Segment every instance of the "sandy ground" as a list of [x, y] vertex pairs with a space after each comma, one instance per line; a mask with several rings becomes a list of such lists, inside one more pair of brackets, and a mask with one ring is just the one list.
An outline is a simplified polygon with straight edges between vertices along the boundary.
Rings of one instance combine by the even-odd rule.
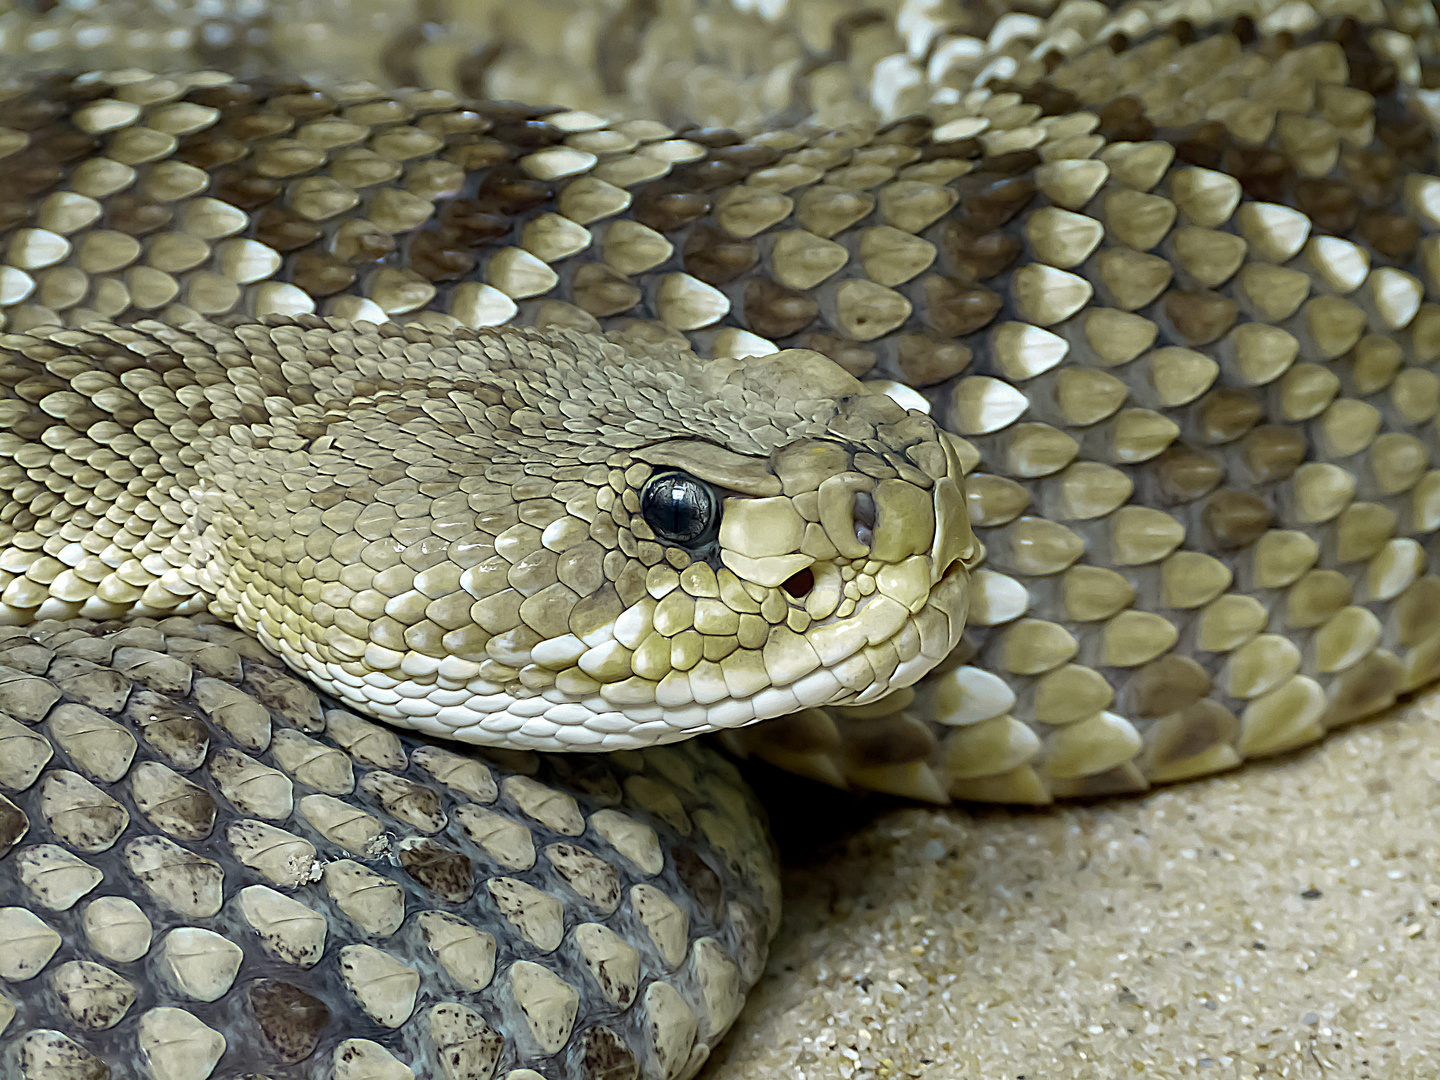
[[793, 791], [794, 781], [765, 782], [787, 859], [787, 921], [774, 945], [769, 970], [705, 1080], [817, 1080], [894, 1077], [934, 1080], [1109, 1080], [1124, 1077], [1428, 1078], [1440, 1074], [1440, 696], [1432, 693], [1391, 717], [1351, 729], [1308, 751], [1139, 798], [1033, 812], [897, 807]]

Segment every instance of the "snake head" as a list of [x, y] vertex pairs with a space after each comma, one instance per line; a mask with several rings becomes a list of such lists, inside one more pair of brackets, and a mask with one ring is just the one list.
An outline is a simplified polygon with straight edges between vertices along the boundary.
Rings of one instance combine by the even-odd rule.
[[[868, 702], [915, 681], [949, 654], [965, 625], [969, 570], [981, 556], [966, 513], [959, 444], [927, 418], [873, 392], [822, 355], [797, 349], [746, 361], [700, 359], [684, 343], [625, 332], [609, 339], [565, 330], [434, 331], [304, 318], [194, 331], [155, 330], [208, 387], [193, 485], [194, 514], [174, 578], [201, 591], [211, 611], [252, 632], [310, 679], [372, 716], [454, 739], [544, 750], [633, 748], [775, 717], [809, 706]], [[276, 388], [257, 405], [245, 379]], [[292, 401], [281, 396], [289, 380], [306, 386]], [[223, 376], [236, 363], [252, 373]]]
[[968, 573], [983, 555], [967, 517], [960, 457], [953, 439], [925, 417], [876, 394], [819, 353], [791, 349], [760, 360], [717, 365], [705, 400], [729, 403], [736, 430], [727, 441], [722, 417], [691, 423], [706, 436], [657, 441], [632, 452], [650, 471], [636, 470], [622, 501], [633, 507], [624, 526], [638, 545], [658, 544], [661, 556], [645, 574], [645, 592], [615, 620], [613, 654], [623, 649], [629, 676], [607, 694], [619, 698], [627, 681], [635, 691], [638, 720], [657, 708], [667, 728], [728, 728], [818, 705], [863, 704], [916, 681], [945, 657], [959, 641], [968, 605]]

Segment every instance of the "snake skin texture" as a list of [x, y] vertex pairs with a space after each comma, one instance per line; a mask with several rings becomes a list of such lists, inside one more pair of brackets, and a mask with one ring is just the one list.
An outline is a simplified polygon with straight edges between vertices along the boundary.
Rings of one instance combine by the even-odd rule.
[[[12, 231], [5, 252], [10, 331], [95, 320], [318, 316], [411, 323], [411, 335], [520, 323], [740, 359], [780, 348], [813, 349], [940, 421], [967, 474], [972, 520], [989, 560], [976, 573], [966, 636], [940, 678], [857, 709], [806, 710], [729, 736], [731, 748], [836, 783], [937, 800], [1039, 801], [1139, 789], [1286, 750], [1432, 679], [1440, 639], [1426, 617], [1440, 578], [1428, 572], [1439, 474], [1431, 469], [1439, 311], [1432, 10], [1422, 5], [1061, 7], [1047, 19], [999, 20], [977, 68], [961, 64], [931, 93], [930, 115], [829, 129], [812, 122], [745, 135], [595, 114], [458, 100], [445, 90], [387, 93], [370, 83], [320, 88], [218, 75], [58, 77], [17, 87], [7, 105]], [[16, 537], [0, 560], [1, 601], [21, 620], [62, 595], [83, 598], [103, 576], [130, 573], [137, 587], [167, 569], [136, 533], [136, 491], [78, 509], [49, 489], [64, 478], [44, 465], [15, 465]], [[73, 392], [56, 375], [20, 390], [31, 368], [16, 369], [15, 424], [55, 419], [26, 395]], [[65, 459], [112, 456], [86, 434]]]
[[[829, 783], [925, 799], [1029, 803], [1140, 791], [1309, 743], [1440, 677], [1434, 535], [1440, 527], [1440, 29], [1426, 0], [731, 6], [417, 4], [386, 10], [318, 0], [247, 10], [17, 6], [0, 11], [0, 55], [14, 59], [0, 102], [0, 614], [22, 698], [2, 715], [27, 758], [2, 817], [12, 849], [0, 860], [6, 999], [16, 1003], [0, 1055], [27, 1080], [224, 1076], [673, 1077], [694, 1074], [738, 1008], [778, 917], [773, 857], [734, 767], [688, 742], [579, 766], [420, 742], [331, 707], [294, 711], [303, 686], [272, 669], [255, 639], [188, 619], [205, 609], [235, 621], [358, 710], [435, 733], [465, 731], [501, 697], [521, 703], [498, 736], [517, 745], [608, 747], [789, 714], [720, 735], [727, 749]], [[659, 543], [638, 523], [642, 485], [668, 467], [726, 488], [717, 568]], [[507, 429], [521, 441], [564, 430], [599, 449], [477, 466], [483, 492], [438, 476], [471, 437], [488, 461]], [[270, 714], [269, 742], [249, 747], [195, 687], [216, 683]], [[489, 980], [457, 978], [427, 941], [427, 917], [490, 956]], [[610, 811], [658, 838], [638, 862], [595, 819]], [[442, 752], [457, 771], [492, 777], [492, 803], [428, 770]], [[851, 620], [865, 640], [830, 656], [817, 647], [825, 619]], [[311, 880], [268, 878], [291, 842], [313, 848]], [[330, 943], [311, 970], [280, 958], [300, 956], [316, 925]], [[634, 976], [617, 988], [595, 973], [603, 951]], [[844, 452], [785, 455], [808, 439]], [[291, 687], [287, 713], [259, 685]]]
[[[176, 331], [160, 323], [0, 338], [19, 368], [69, 373], [69, 388], [32, 406], [17, 398], [7, 419], [17, 461], [60, 439], [98, 465], [143, 432], [135, 453], [159, 456], [127, 490], [97, 481], [72, 543], [95, 556], [49, 585], [39, 615], [110, 617], [205, 609], [251, 632], [314, 682], [377, 717], [444, 737], [516, 748], [629, 749], [791, 713], [804, 706], [871, 701], [914, 682], [954, 649], [964, 624], [967, 572], [980, 552], [968, 525], [959, 454], [930, 422], [873, 393], [818, 353], [782, 352], [763, 361], [701, 362], [687, 351], [567, 334], [384, 331], [311, 317], [294, 322]], [[650, 476], [677, 470], [728, 489], [711, 557], [663, 540], [640, 508]], [[0, 618], [28, 622], [30, 610], [0, 601]], [[131, 512], [140, 495], [156, 510], [153, 523]]]
[[732, 765], [697, 742], [602, 757], [497, 752], [487, 757], [393, 731], [319, 698], [244, 634], [214, 623], [175, 618], [107, 626], [77, 619], [6, 629], [0, 639], [0, 1014], [0, 1057], [6, 1075], [33, 1080], [196, 1080], [210, 1076], [333, 1076], [342, 1080], [616, 1078], [693, 1076], [757, 980], [779, 912], [779, 882], [758, 809]]

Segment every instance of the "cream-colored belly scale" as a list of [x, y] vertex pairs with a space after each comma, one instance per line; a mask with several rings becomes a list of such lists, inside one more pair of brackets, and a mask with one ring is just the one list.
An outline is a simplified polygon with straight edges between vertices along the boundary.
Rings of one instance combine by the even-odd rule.
[[[630, 751], [718, 727], [731, 749], [828, 782], [925, 798], [1026, 802], [1139, 790], [1291, 748], [1385, 707], [1440, 674], [1434, 534], [1440, 527], [1440, 181], [1435, 10], [1426, 3], [1194, 3], [1161, 6], [1067, 3], [1029, 13], [913, 6], [877, 17], [718, 7], [702, 16], [531, 7], [481, 50], [464, 24], [357, 34], [276, 5], [282, 34], [260, 58], [213, 27], [186, 40], [208, 63], [273, 69], [301, 41], [305, 69], [377, 74], [377, 84], [133, 71], [15, 83], [0, 97], [0, 814], [0, 1054], [26, 1080], [332, 1075], [343, 1080], [626, 1080], [694, 1076], [755, 980], [779, 910], [774, 858], [734, 767], [697, 745]], [[78, 15], [4, 12], [0, 54], [80, 62], [97, 36]], [[369, 718], [511, 748], [486, 754], [377, 727]], [[538, 83], [572, 106], [557, 110], [467, 99], [514, 96]], [[330, 698], [270, 668], [256, 637]], [[687, 116], [726, 118], [749, 132], [684, 126]], [[544, 760], [533, 748], [620, 751]], [[155, 38], [120, 39], [127, 64]]]

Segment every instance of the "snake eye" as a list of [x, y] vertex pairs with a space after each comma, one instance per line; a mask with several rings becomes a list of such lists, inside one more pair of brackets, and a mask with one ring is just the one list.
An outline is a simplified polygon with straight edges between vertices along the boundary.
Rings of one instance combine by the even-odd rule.
[[661, 540], [688, 547], [696, 547], [708, 542], [717, 534], [719, 519], [719, 501], [713, 489], [703, 481], [683, 472], [668, 472], [653, 476], [646, 484], [641, 494], [641, 511], [643, 518]]

